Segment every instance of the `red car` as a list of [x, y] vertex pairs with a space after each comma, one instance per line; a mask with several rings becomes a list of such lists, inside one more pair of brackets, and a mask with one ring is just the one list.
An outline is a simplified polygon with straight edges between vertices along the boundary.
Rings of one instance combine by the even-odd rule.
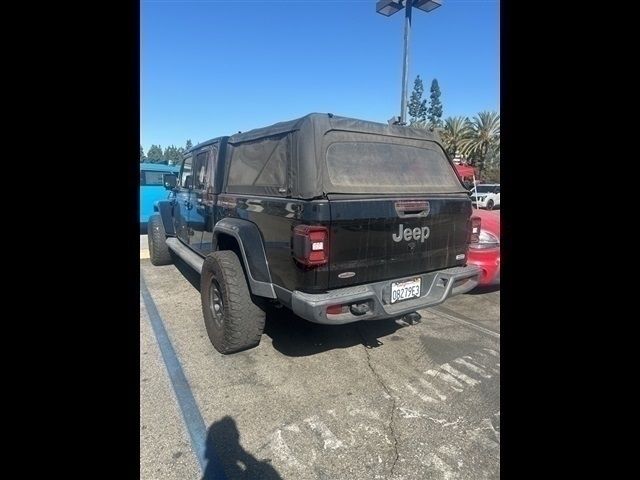
[[500, 285], [500, 216], [499, 211], [490, 210], [473, 209], [472, 215], [481, 218], [481, 223], [479, 239], [479, 243], [472, 243], [469, 248], [468, 263], [481, 267], [483, 272], [479, 282], [479, 286], [488, 285]]
[[[470, 244], [468, 259], [468, 263], [481, 267], [483, 272], [479, 282], [479, 286], [492, 285], [500, 285], [500, 215], [499, 211], [491, 210], [483, 210], [474, 208], [472, 215], [480, 218], [481, 222], [479, 242]], [[462, 182], [464, 178], [472, 180], [474, 185], [477, 183], [475, 170], [472, 166], [466, 165], [458, 164], [454, 166]]]

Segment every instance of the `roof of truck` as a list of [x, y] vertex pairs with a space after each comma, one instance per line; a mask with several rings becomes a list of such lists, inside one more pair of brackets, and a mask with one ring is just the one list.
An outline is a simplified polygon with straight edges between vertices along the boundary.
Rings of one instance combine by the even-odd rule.
[[205, 141], [198, 144], [194, 146], [185, 152], [184, 153], [185, 155], [201, 148], [212, 144], [218, 142], [223, 139], [228, 137], [224, 136], [220, 136]]
[[394, 125], [339, 116], [328, 113], [320, 113], [316, 112], [291, 120], [276, 123], [269, 126], [254, 129], [244, 132], [239, 132], [231, 136], [219, 136], [200, 143], [187, 150], [185, 154], [198, 150], [226, 138], [232, 143], [238, 143], [276, 135], [301, 129], [306, 125], [313, 128], [317, 134], [323, 134], [322, 129], [314, 128], [321, 125], [328, 126], [332, 129], [368, 132], [418, 139], [440, 141], [438, 135], [428, 130], [408, 126]]
[[[354, 188], [349, 182], [338, 183], [345, 172], [334, 173], [334, 181], [330, 177], [326, 158], [329, 146], [344, 145], [360, 145], [366, 149], [366, 145], [399, 145], [389, 159], [400, 160], [396, 155], [411, 155], [410, 149], [420, 148], [426, 156], [430, 151], [435, 155], [446, 156], [438, 134], [428, 130], [407, 126], [393, 125], [338, 116], [328, 113], [312, 113], [299, 118], [235, 134], [228, 137], [219, 137], [203, 142], [192, 148], [190, 152], [222, 140], [227, 142], [226, 156], [233, 159], [228, 165], [225, 178], [227, 193], [285, 196], [308, 199], [319, 198], [331, 193], [355, 193], [398, 194], [400, 189], [404, 194], [445, 193], [452, 192], [451, 179], [455, 180], [454, 193], [467, 191], [451, 168], [448, 185], [433, 185], [427, 193], [421, 183], [414, 184], [407, 180], [401, 187], [393, 185], [385, 186], [384, 182], [372, 181]], [[399, 173], [399, 177], [408, 174], [404, 171]]]
[[419, 139], [439, 141], [439, 137], [436, 133], [423, 129], [408, 126], [392, 125], [370, 121], [339, 116], [328, 113], [311, 113], [296, 119], [277, 123], [266, 127], [254, 129], [244, 132], [240, 132], [229, 137], [229, 143], [237, 143], [303, 129], [312, 129], [316, 135], [321, 136], [329, 130], [340, 130], [365, 132]]

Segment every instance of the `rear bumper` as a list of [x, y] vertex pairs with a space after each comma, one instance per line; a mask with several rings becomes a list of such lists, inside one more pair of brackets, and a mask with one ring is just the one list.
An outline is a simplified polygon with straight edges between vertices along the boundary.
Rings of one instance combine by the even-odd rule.
[[[291, 301], [291, 308], [295, 314], [312, 322], [326, 324], [343, 324], [363, 320], [376, 320], [398, 317], [416, 310], [441, 303], [451, 296], [466, 292], [477, 286], [482, 271], [478, 266], [469, 265], [465, 267], [455, 267], [443, 270], [363, 285], [332, 290], [326, 293], [318, 294], [308, 294], [296, 290], [292, 292]], [[390, 304], [391, 283], [421, 277], [421, 297], [399, 302]], [[328, 306], [341, 304], [367, 304], [368, 310], [365, 314], [355, 315], [350, 312], [338, 314], [327, 314], [326, 310]]]

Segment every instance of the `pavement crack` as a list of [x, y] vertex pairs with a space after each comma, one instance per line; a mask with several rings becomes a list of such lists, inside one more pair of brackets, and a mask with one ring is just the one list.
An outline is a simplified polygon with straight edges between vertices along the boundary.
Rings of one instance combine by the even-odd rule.
[[368, 366], [379, 384], [392, 402], [389, 421], [388, 420], [387, 428], [391, 433], [394, 443], [394, 450], [395, 456], [387, 477], [388, 478], [393, 478], [394, 470], [399, 458], [398, 445], [398, 441], [395, 430], [396, 397], [392, 395], [389, 389], [377, 371], [376, 371], [371, 362], [370, 351], [369, 353], [371, 343], [368, 341], [358, 325], [357, 330], [362, 340], [362, 344], [364, 348]]

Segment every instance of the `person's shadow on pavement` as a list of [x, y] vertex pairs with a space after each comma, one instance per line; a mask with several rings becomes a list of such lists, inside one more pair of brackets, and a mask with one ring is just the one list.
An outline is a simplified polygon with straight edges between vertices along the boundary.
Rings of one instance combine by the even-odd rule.
[[282, 478], [271, 464], [269, 459], [260, 461], [244, 450], [240, 443], [240, 435], [235, 422], [231, 417], [226, 416], [210, 426], [207, 435], [205, 456], [208, 461], [202, 480], [220, 480], [222, 476], [222, 469], [224, 469], [224, 474], [228, 480], [245, 479], [283, 480]]

